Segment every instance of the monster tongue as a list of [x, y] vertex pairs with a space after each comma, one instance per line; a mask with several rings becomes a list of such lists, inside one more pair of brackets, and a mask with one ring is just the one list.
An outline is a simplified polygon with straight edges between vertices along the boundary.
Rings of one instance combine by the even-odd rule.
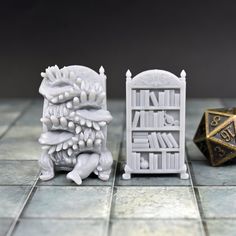
[[74, 134], [69, 132], [54, 131], [50, 131], [45, 133], [44, 133], [40, 136], [39, 141], [41, 144], [46, 145], [55, 145], [61, 143], [62, 143], [69, 140], [70, 139], [74, 136]]
[[101, 110], [97, 110], [93, 109], [89, 110], [84, 109], [82, 110], [78, 110], [76, 113], [81, 117], [85, 119], [87, 119], [92, 121], [101, 122], [99, 121], [104, 121], [108, 123], [112, 120], [112, 117], [109, 111], [100, 109]]

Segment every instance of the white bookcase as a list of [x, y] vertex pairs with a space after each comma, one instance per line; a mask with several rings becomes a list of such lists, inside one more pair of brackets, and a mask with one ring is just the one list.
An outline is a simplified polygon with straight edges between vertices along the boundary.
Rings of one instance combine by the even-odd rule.
[[132, 174], [148, 174], [155, 173], [159, 174], [174, 173], [179, 173], [181, 179], [189, 179], [185, 162], [185, 113], [186, 91], [186, 74], [183, 69], [180, 78], [169, 72], [161, 70], [151, 70], [145, 71], [132, 78], [129, 69], [126, 74], [126, 124], [127, 140], [126, 144], [127, 152], [127, 162], [125, 166], [125, 172], [122, 177], [125, 179], [130, 179]]

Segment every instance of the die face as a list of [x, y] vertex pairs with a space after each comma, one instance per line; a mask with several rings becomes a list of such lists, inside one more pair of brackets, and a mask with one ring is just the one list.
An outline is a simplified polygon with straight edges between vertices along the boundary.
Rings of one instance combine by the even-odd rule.
[[210, 162], [212, 166], [218, 166], [222, 164], [231, 159], [236, 157], [236, 118], [235, 114], [236, 108], [232, 108], [230, 109], [211, 109], [205, 112], [200, 123], [194, 138], [194, 141], [196, 145], [204, 155]]
[[218, 166], [235, 157], [236, 155], [236, 151], [233, 149], [223, 144], [217, 143], [213, 141], [209, 140], [208, 143], [208, 145], [210, 157], [209, 159], [211, 163], [211, 165], [216, 166]]
[[227, 120], [232, 116], [230, 115], [225, 114], [218, 112], [206, 112], [206, 116], [207, 120], [206, 122], [207, 124], [206, 126], [207, 134], [209, 134], [213, 131], [217, 129], [219, 127]]
[[197, 130], [194, 136], [194, 141], [195, 143], [199, 141], [197, 140], [201, 140], [206, 138], [206, 114], [204, 113], [201, 120]]

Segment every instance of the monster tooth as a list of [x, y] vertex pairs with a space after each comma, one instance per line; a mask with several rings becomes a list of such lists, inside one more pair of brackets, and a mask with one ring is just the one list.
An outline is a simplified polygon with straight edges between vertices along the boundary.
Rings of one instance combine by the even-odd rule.
[[70, 129], [74, 129], [75, 128], [75, 124], [71, 121], [68, 123], [68, 126]]
[[71, 156], [73, 152], [73, 151], [70, 147], [67, 151], [68, 156]]
[[63, 148], [65, 151], [68, 147], [68, 144], [69, 143], [65, 142], [63, 144]]
[[96, 130], [100, 130], [100, 126], [95, 122], [93, 122], [93, 128]]
[[64, 99], [64, 95], [62, 94], [60, 94], [58, 98], [59, 98], [60, 102], [61, 101]]
[[83, 126], [85, 125], [85, 120], [83, 119], [80, 120], [80, 125]]
[[91, 148], [93, 146], [93, 142], [92, 139], [89, 138], [86, 143], [87, 147]]
[[80, 140], [79, 142], [79, 146], [80, 148], [84, 148], [85, 144], [84, 141]]
[[75, 144], [72, 146], [73, 150], [77, 150], [78, 149], [78, 145]]
[[78, 143], [79, 139], [77, 136], [76, 136], [72, 137], [72, 139], [74, 144], [77, 143]]
[[97, 124], [100, 124], [98, 125], [102, 127], [106, 126], [106, 122], [104, 121], [102, 121]]
[[84, 140], [84, 133], [82, 131], [80, 134], [80, 140]]
[[87, 95], [85, 91], [81, 91], [80, 97], [81, 103], [85, 103], [87, 100]]
[[46, 150], [50, 148], [52, 146], [45, 145], [41, 147], [43, 150]]
[[86, 142], [89, 137], [90, 133], [88, 129], [85, 129], [84, 134], [84, 139]]
[[78, 134], [80, 133], [82, 129], [81, 130], [81, 126], [77, 126], [75, 130], [77, 135]]
[[89, 87], [90, 87], [88, 82], [85, 82], [85, 90], [88, 91], [89, 91]]
[[55, 79], [55, 78], [51, 71], [51, 67], [48, 67], [46, 70], [47, 78], [48, 76], [49, 80], [53, 82]]
[[85, 81], [83, 79], [81, 82], [81, 90], [84, 90], [85, 88]]
[[91, 89], [90, 93], [89, 91], [89, 100], [88, 98], [89, 102], [94, 102], [96, 97], [96, 93], [94, 89]]
[[52, 154], [54, 151], [55, 153], [56, 147], [57, 146], [53, 146], [49, 149], [48, 154]]
[[79, 116], [75, 116], [74, 120], [76, 121], [74, 122], [79, 122], [80, 119]]
[[69, 92], [66, 91], [64, 94], [64, 95], [67, 99], [70, 95]]
[[61, 143], [57, 145], [56, 150], [57, 152], [61, 151], [62, 147], [63, 147], [63, 143]]
[[64, 116], [68, 116], [69, 113], [66, 107], [64, 107], [63, 110], [63, 114]]
[[73, 145], [73, 141], [71, 140], [69, 140], [68, 143], [69, 146], [72, 146]]
[[61, 117], [60, 119], [60, 123], [63, 128], [66, 128], [67, 126], [67, 119], [65, 117]]
[[76, 82], [79, 86], [80, 85], [82, 81], [79, 77], [78, 79], [77, 77]]
[[75, 78], [75, 74], [72, 70], [69, 74], [70, 79], [74, 80]]
[[58, 126], [59, 125], [59, 121], [57, 117], [53, 115], [50, 117], [50, 118], [54, 126]]
[[61, 75], [61, 73], [59, 68], [56, 64], [54, 67], [54, 72], [56, 76], [57, 79], [60, 79]]
[[86, 123], [87, 127], [91, 128], [92, 126], [92, 122], [90, 120], [86, 120]]
[[78, 97], [74, 97], [73, 100], [74, 105], [76, 105], [76, 106], [80, 104], [80, 102]]
[[58, 102], [58, 98], [56, 97], [55, 97], [50, 101], [53, 103], [57, 103]]
[[73, 112], [75, 111], [71, 112], [69, 116], [72, 118], [75, 116], [75, 112]]
[[41, 77], [44, 77], [42, 78], [46, 77], [46, 73], [45, 72], [41, 72]]
[[92, 129], [90, 136], [90, 137], [94, 142], [95, 137], [95, 133]]
[[101, 146], [102, 140], [100, 139], [96, 139], [95, 142], [95, 146], [97, 147]]
[[103, 92], [99, 94], [97, 98], [97, 102], [98, 104], [102, 103], [106, 95], [106, 94], [107, 93]]
[[67, 102], [66, 106], [69, 110], [70, 109], [73, 107], [72, 102]]

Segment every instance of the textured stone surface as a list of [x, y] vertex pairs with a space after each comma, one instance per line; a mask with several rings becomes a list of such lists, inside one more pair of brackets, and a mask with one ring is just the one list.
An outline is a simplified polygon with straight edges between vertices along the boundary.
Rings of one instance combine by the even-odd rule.
[[196, 205], [194, 201], [193, 194], [190, 188], [186, 187], [117, 187], [116, 189], [114, 207], [112, 216], [115, 218], [134, 218], [132, 219], [143, 218], [169, 219], [178, 218], [188, 218], [195, 219], [199, 218], [198, 210]]
[[198, 189], [202, 206], [203, 210], [204, 217], [207, 218], [235, 218], [236, 216], [236, 187], [215, 187], [211, 186], [213, 187], [199, 187]]
[[30, 189], [28, 186], [0, 186], [0, 218], [11, 218], [16, 217], [26, 198], [28, 193], [29, 193]]
[[71, 220], [65, 219], [22, 219], [18, 225], [14, 234], [14, 236], [27, 236], [25, 235], [39, 236], [43, 235], [46, 236], [50, 236], [54, 235], [61, 236], [82, 235], [91, 236], [103, 236], [104, 234], [105, 222], [101, 220], [87, 220], [69, 219]]
[[206, 223], [209, 234], [209, 235], [220, 236], [224, 235], [225, 236], [235, 236], [236, 232], [236, 228], [235, 219], [214, 219], [210, 220], [207, 220]]
[[12, 223], [13, 219], [9, 218], [0, 218], [0, 236], [5, 236], [10, 227], [11, 223]]
[[194, 220], [130, 220], [124, 219], [126, 220], [114, 220], [112, 221], [111, 230], [111, 236], [122, 236], [126, 235], [133, 236], [174, 236], [172, 235], [190, 236], [188, 235], [195, 236], [202, 235], [201, 232], [201, 227], [199, 222]]
[[109, 202], [111, 191], [110, 187], [78, 187], [58, 187], [42, 186], [38, 187], [30, 203], [26, 208], [23, 217], [56, 218], [91, 218], [89, 219], [98, 218], [103, 218], [107, 217], [109, 210]]
[[32, 185], [35, 181], [36, 180], [39, 173], [39, 169], [37, 161], [15, 161], [11, 160], [13, 161], [0, 161], [0, 185]]

